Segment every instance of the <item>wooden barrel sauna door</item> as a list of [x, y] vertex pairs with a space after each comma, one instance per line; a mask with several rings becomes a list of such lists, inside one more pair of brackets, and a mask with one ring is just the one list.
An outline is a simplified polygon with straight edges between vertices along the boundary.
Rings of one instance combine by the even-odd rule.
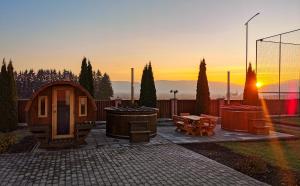
[[62, 88], [56, 87], [53, 90], [53, 109], [52, 128], [53, 138], [57, 139], [58, 138], [65, 138], [74, 137], [74, 117], [73, 113], [74, 107], [74, 93], [72, 88], [60, 87]]

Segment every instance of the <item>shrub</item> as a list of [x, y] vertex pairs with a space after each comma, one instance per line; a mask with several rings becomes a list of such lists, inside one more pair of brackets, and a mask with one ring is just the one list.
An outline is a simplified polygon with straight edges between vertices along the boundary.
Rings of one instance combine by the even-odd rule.
[[0, 153], [3, 153], [8, 150], [8, 148], [12, 145], [16, 143], [16, 136], [14, 134], [8, 133], [0, 133]]

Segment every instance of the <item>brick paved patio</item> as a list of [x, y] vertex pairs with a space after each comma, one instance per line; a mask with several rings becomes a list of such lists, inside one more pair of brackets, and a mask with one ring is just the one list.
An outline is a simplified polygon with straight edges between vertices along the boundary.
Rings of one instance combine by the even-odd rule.
[[220, 164], [201, 155], [193, 152], [175, 144], [169, 143], [168, 144], [146, 145], [133, 145], [121, 147], [104, 146], [99, 148], [81, 149], [66, 151], [43, 152], [23, 154], [8, 154], [0, 155], [0, 185], [29, 185], [36, 184], [40, 185], [49, 184], [72, 185], [146, 185], [263, 185], [263, 183], [240, 173], [230, 168]]
[[292, 139], [296, 138], [296, 136], [284, 133], [277, 132], [273, 131], [272, 132], [271, 130], [269, 135], [258, 135], [242, 132], [234, 132], [223, 130], [220, 125], [217, 125], [214, 131], [215, 131], [215, 135], [211, 136], [197, 136], [187, 135], [184, 133], [179, 132], [175, 131], [176, 126], [173, 125], [169, 126], [158, 127], [158, 134], [164, 138], [169, 140], [176, 144], [193, 143], [219, 142], [234, 141], [253, 141], [262, 140], [283, 139]]

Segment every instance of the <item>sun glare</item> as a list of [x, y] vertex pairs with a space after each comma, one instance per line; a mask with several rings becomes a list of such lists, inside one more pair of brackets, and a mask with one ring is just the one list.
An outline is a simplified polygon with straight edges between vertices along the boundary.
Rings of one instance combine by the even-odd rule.
[[257, 82], [256, 85], [257, 89], [258, 88], [262, 87], [263, 84], [261, 82]]

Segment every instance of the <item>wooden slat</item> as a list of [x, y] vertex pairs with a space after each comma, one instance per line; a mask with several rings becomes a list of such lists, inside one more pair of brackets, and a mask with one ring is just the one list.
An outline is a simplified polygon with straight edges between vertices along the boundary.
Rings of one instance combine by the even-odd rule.
[[194, 114], [195, 112], [196, 100], [178, 100], [177, 103], [177, 110], [178, 114], [183, 113], [187, 113]]
[[115, 100], [96, 100], [97, 111], [96, 120], [99, 121], [105, 121], [106, 119], [106, 113], [104, 109], [106, 107], [115, 106]]
[[159, 109], [158, 118], [171, 118], [171, 101], [169, 100], [158, 100], [157, 103], [157, 108]]

